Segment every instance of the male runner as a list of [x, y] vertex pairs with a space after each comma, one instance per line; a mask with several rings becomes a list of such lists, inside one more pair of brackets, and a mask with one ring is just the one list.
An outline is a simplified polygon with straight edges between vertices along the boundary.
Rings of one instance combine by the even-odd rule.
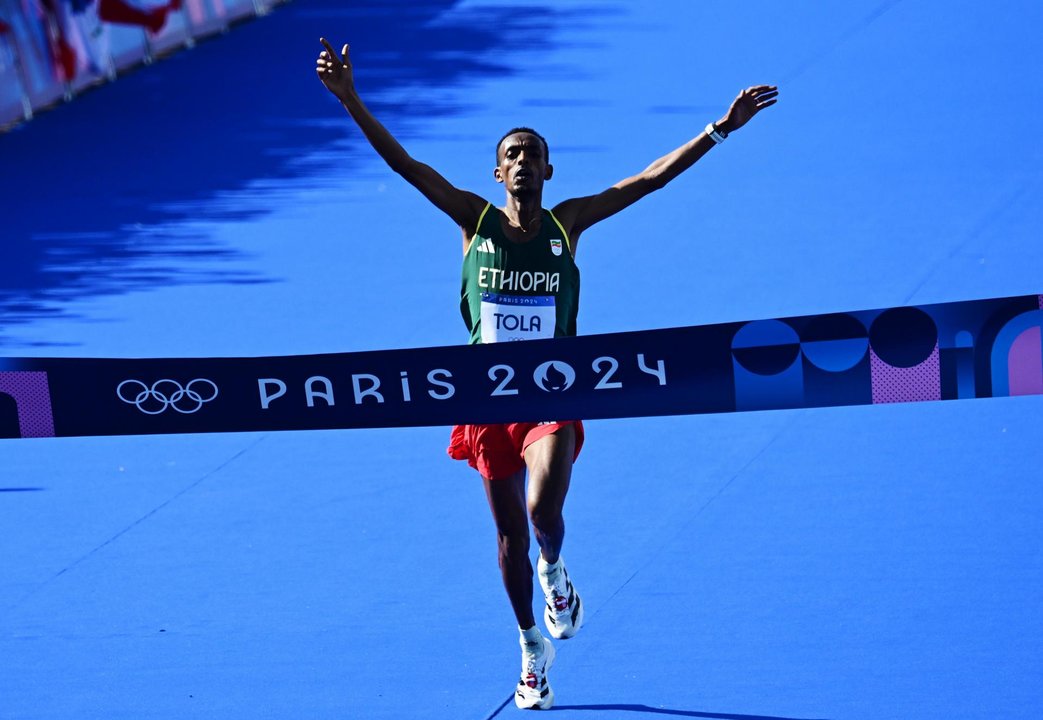
[[[347, 43], [339, 56], [323, 38], [324, 49], [317, 59], [317, 76], [340, 101], [380, 156], [457, 224], [462, 232], [464, 260], [461, 309], [473, 343], [481, 343], [575, 335], [580, 276], [574, 260], [579, 237], [587, 228], [616, 213], [675, 178], [761, 110], [776, 103], [778, 91], [775, 86], [759, 85], [742, 90], [722, 118], [685, 144], [652, 163], [645, 170], [597, 194], [567, 200], [548, 210], [542, 206], [543, 185], [553, 174], [547, 142], [531, 128], [514, 128], [497, 145], [494, 179], [506, 187], [505, 206], [498, 208], [474, 193], [456, 188], [431, 167], [412, 158], [366, 107], [355, 90]], [[537, 629], [533, 612], [533, 570], [530, 560], [529, 522], [539, 546], [538, 577], [546, 599], [544, 620], [553, 638], [572, 638], [583, 622], [583, 605], [570, 580], [560, 554], [564, 536], [563, 509], [573, 465], [583, 443], [583, 427], [580, 421], [454, 427], [449, 452], [452, 457], [466, 460], [481, 473], [497, 530], [501, 574], [521, 632], [522, 671], [514, 699], [519, 708], [547, 709], [555, 698], [546, 677], [556, 651]]]

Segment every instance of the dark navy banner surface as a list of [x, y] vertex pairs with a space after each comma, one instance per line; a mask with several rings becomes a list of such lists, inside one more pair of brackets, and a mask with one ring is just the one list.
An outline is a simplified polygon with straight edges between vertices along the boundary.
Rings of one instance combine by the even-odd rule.
[[0, 358], [0, 437], [82, 436], [416, 426], [671, 415], [1043, 394], [1043, 295], [1017, 297], [512, 343], [338, 354], [247, 358], [116, 359]]

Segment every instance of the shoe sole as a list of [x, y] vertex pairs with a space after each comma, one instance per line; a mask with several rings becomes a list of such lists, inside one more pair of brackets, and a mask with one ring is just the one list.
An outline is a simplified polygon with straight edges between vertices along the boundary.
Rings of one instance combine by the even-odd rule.
[[551, 708], [554, 703], [554, 691], [548, 686], [547, 694], [541, 698], [538, 702], [530, 704], [525, 704], [526, 701], [519, 702], [519, 695], [516, 693], [515, 699], [516, 705], [519, 709], [526, 710], [546, 710]]

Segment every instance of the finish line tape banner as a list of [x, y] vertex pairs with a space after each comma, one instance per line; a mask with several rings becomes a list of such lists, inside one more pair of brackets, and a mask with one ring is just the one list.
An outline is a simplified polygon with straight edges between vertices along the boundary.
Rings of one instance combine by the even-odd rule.
[[499, 344], [281, 357], [153, 359], [88, 359], [0, 358], [0, 437], [49, 437], [393, 427], [675, 415], [1043, 394], [1043, 295], [1028, 296]]

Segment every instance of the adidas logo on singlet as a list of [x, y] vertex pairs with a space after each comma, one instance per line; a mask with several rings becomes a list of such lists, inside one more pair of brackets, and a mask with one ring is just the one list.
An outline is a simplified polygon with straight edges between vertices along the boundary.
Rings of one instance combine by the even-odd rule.
[[483, 243], [478, 246], [477, 252], [482, 253], [495, 253], [495, 246], [491, 239], [485, 239]]

